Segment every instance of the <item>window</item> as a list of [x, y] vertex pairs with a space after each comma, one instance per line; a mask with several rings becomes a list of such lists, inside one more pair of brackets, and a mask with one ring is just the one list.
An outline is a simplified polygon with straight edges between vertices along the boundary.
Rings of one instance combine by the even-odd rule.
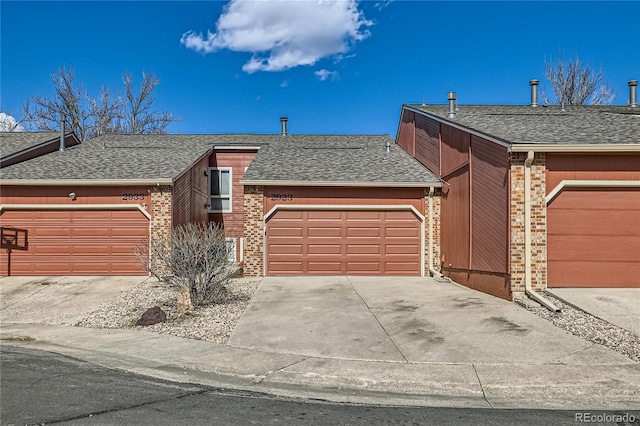
[[209, 193], [210, 197], [209, 208], [211, 212], [232, 212], [232, 168], [209, 168]]

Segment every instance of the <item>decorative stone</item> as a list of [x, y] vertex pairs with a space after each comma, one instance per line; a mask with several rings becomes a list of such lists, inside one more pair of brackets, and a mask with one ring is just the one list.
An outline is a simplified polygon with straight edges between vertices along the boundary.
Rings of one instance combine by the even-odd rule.
[[179, 313], [184, 313], [188, 311], [193, 311], [193, 306], [189, 289], [187, 286], [181, 286], [180, 291], [177, 297], [176, 304], [176, 308]]
[[143, 313], [140, 319], [136, 322], [136, 326], [148, 326], [156, 324], [162, 322], [166, 322], [166, 314], [160, 307], [156, 306], [149, 309]]

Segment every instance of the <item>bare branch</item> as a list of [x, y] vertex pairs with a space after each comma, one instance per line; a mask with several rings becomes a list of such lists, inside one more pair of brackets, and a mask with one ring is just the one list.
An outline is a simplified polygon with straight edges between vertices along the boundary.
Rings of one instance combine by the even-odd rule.
[[153, 111], [154, 98], [153, 90], [161, 82], [155, 75], [143, 73], [143, 80], [139, 92], [135, 92], [132, 75], [123, 76], [125, 95], [114, 94], [106, 87], [102, 88], [97, 98], [90, 97], [81, 84], [76, 84], [74, 80], [74, 68], [61, 67], [51, 75], [55, 96], [32, 95], [23, 106], [23, 114], [26, 122], [38, 131], [58, 131], [60, 127], [60, 115], [65, 114], [68, 131], [74, 131], [77, 137], [82, 141], [108, 133], [141, 134], [163, 134], [171, 123], [178, 120], [168, 111]]
[[[588, 65], [581, 63], [578, 56], [573, 59], [569, 59], [566, 63], [560, 54], [556, 63], [549, 62], [545, 62], [545, 75], [552, 85], [553, 93], [558, 104], [565, 105], [582, 105], [588, 102], [594, 105], [604, 105], [613, 103], [616, 97], [616, 95], [612, 87], [603, 83], [604, 75], [602, 69], [595, 71]], [[551, 102], [544, 93], [541, 97], [544, 103], [550, 104]]]

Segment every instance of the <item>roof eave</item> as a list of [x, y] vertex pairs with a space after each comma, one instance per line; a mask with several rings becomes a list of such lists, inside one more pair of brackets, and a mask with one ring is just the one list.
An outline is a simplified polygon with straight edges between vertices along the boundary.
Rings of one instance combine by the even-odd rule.
[[166, 186], [173, 186], [173, 180], [170, 178], [161, 178], [157, 179], [2, 179], [1, 186], [65, 186], [69, 185], [84, 186], [148, 186], [150, 185], [155, 186], [159, 185]]
[[420, 109], [405, 105], [404, 108], [411, 111], [421, 114], [435, 120], [439, 122], [450, 126], [457, 129], [482, 138], [488, 140], [497, 144], [504, 147], [510, 147], [509, 141], [504, 140], [488, 134], [486, 133], [480, 132], [469, 127], [465, 126], [459, 124], [454, 121], [446, 119], [434, 114], [425, 111]]
[[640, 152], [640, 144], [548, 144], [526, 143], [515, 143], [510, 146], [510, 152], [527, 152], [531, 151], [536, 152]]
[[311, 181], [289, 180], [259, 180], [243, 179], [239, 182], [243, 185], [272, 186], [308, 186], [343, 187], [419, 187], [423, 188], [428, 187], [435, 187], [440, 188], [444, 184], [440, 181], [422, 182], [382, 182], [360, 181]]

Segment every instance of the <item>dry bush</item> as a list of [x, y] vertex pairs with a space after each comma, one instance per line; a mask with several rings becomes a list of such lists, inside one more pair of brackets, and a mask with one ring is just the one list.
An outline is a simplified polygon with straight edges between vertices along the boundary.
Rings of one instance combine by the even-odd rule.
[[190, 304], [194, 307], [215, 303], [226, 291], [226, 286], [231, 278], [237, 273], [237, 266], [229, 261], [230, 247], [226, 240], [223, 226], [213, 223], [207, 224], [187, 224], [173, 228], [170, 236], [158, 237], [151, 237], [149, 241], [139, 244], [136, 251], [136, 256], [143, 266], [153, 275], [161, 281], [180, 287], [190, 298]]

